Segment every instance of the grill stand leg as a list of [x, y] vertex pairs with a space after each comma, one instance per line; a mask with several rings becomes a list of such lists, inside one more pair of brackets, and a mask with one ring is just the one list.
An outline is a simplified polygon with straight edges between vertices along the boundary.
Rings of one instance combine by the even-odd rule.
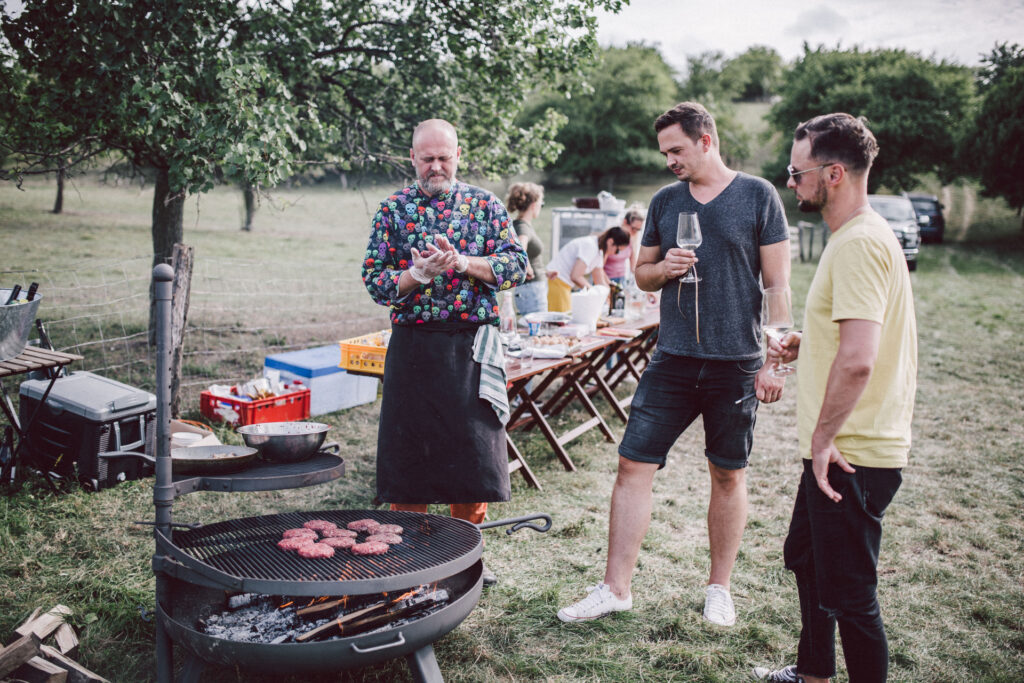
[[[155, 637], [156, 641], [156, 677], [157, 683], [173, 683], [173, 643], [161, 619], [155, 615], [156, 629]], [[169, 604], [168, 595], [167, 579], [161, 572], [157, 572], [155, 577], [156, 583], [156, 596], [157, 604]]]
[[406, 655], [406, 660], [411, 671], [413, 679], [416, 683], [443, 683], [443, 677], [439, 668], [431, 643], [410, 653]]
[[185, 657], [182, 669], [179, 677], [176, 683], [198, 683], [206, 667], [206, 663], [198, 657], [189, 652]]

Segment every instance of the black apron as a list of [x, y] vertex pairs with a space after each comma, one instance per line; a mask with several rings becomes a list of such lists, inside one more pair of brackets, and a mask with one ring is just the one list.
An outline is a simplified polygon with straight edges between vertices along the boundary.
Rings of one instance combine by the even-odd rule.
[[480, 365], [473, 361], [473, 344], [478, 325], [459, 323], [426, 323], [413, 326], [393, 325], [385, 363], [377, 452], [377, 492], [380, 500], [398, 504], [503, 502], [510, 500], [510, 484], [505, 430], [491, 404], [479, 397]]

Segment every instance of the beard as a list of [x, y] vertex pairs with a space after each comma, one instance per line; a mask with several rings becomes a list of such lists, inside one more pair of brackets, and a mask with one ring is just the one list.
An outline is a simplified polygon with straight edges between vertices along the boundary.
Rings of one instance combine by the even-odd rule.
[[431, 196], [446, 193], [452, 188], [453, 182], [453, 178], [440, 174], [433, 174], [425, 177], [421, 176], [418, 180], [420, 187]]
[[809, 213], [813, 213], [820, 212], [823, 207], [827, 204], [828, 198], [828, 192], [827, 187], [819, 183], [814, 195], [803, 199], [798, 198], [798, 203], [797, 207], [800, 212]]

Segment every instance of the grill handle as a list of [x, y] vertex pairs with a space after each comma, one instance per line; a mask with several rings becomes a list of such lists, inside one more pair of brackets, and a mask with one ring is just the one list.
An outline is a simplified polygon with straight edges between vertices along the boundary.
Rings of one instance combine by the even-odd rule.
[[[487, 522], [477, 525], [480, 530], [502, 526], [512, 525], [513, 526], [505, 531], [509, 535], [523, 528], [529, 528], [539, 532], [546, 532], [552, 527], [552, 520], [550, 516], [544, 513], [534, 513], [524, 516], [504, 519]], [[536, 520], [543, 520], [545, 526], [540, 526], [530, 522]]]
[[369, 653], [395, 647], [398, 647], [405, 644], [405, 640], [403, 634], [399, 632], [395, 641], [376, 646], [366, 648], [362, 648], [353, 642], [351, 645], [351, 649], [355, 652], [361, 654]]

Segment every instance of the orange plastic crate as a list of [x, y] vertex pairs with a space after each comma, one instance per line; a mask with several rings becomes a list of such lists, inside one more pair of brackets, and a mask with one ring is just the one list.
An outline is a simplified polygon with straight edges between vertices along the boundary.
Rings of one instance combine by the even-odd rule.
[[201, 414], [213, 421], [226, 421], [216, 410], [221, 406], [228, 406], [238, 414], [239, 418], [231, 423], [238, 426], [259, 423], [294, 421], [310, 418], [310, 389], [305, 388], [298, 391], [268, 398], [248, 401], [230, 397], [216, 396], [207, 391], [202, 391], [200, 395], [201, 403], [200, 408]]
[[341, 360], [338, 366], [352, 372], [383, 376], [387, 349], [385, 343], [387, 330], [354, 338], [340, 341]]

